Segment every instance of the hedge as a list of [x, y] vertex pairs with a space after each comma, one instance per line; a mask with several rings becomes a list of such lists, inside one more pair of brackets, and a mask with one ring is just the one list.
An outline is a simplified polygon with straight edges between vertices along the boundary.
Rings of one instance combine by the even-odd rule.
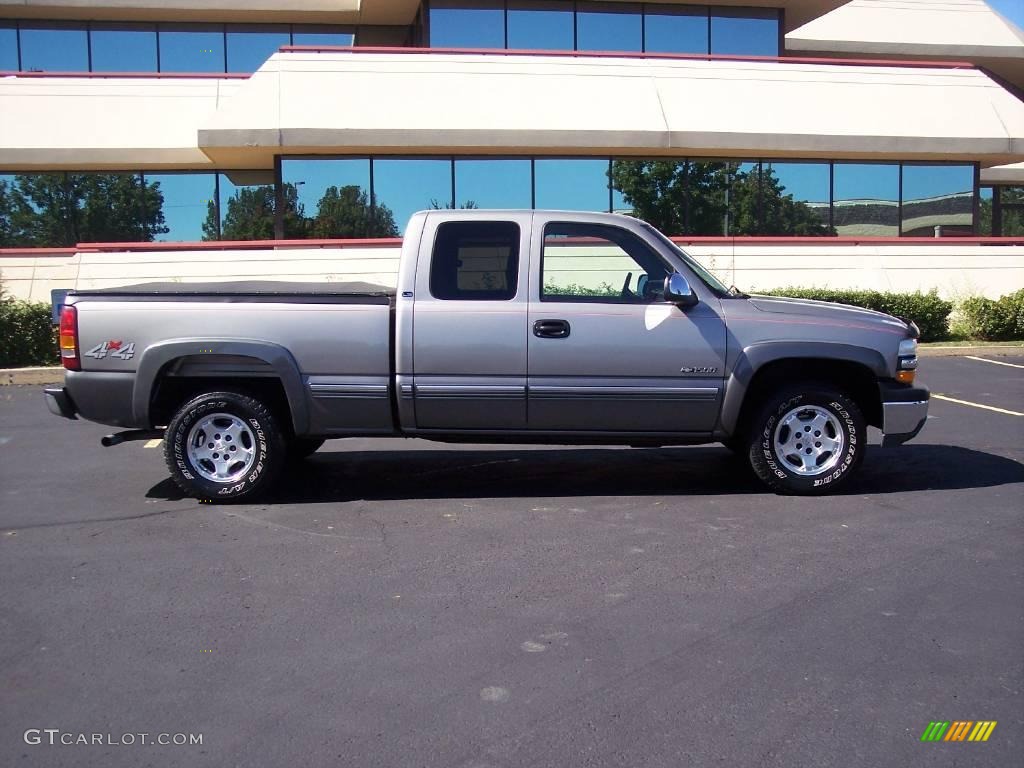
[[867, 290], [839, 290], [824, 288], [803, 288], [792, 287], [758, 292], [764, 295], [828, 301], [865, 308], [908, 319], [916, 323], [921, 333], [920, 341], [925, 342], [949, 339], [949, 317], [953, 309], [953, 303], [940, 298], [935, 290], [927, 293], [898, 293]]
[[0, 368], [58, 365], [60, 361], [57, 348], [57, 330], [52, 324], [50, 304], [40, 302], [32, 302], [10, 299], [0, 299]]
[[964, 331], [970, 338], [991, 341], [1024, 340], [1024, 288], [1014, 293], [1002, 296], [997, 300], [980, 297], [972, 297], [965, 300], [959, 305], [960, 324]]

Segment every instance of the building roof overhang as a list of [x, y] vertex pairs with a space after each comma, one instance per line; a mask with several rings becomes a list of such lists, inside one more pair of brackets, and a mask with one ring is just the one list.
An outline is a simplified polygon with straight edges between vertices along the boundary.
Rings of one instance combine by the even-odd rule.
[[978, 161], [987, 166], [1024, 160], [1024, 104], [980, 71], [965, 65], [910, 66], [781, 60], [559, 55], [520, 55], [506, 52], [474, 53], [416, 52], [412, 49], [323, 51], [292, 48], [275, 55], [223, 106], [199, 127], [199, 145], [215, 162], [263, 167], [277, 154], [455, 153], [478, 154], [584, 154], [895, 159]]

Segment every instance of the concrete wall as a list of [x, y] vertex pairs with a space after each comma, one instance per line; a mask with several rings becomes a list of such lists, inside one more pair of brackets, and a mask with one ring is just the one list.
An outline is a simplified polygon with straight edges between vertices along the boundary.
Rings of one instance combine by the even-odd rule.
[[[886, 243], [838, 245], [825, 243], [735, 244], [726, 241], [682, 246], [725, 281], [747, 290], [795, 286], [811, 286], [905, 291], [937, 289], [948, 298], [980, 293], [994, 298], [1024, 287], [1024, 244], [972, 245], [905, 245]], [[158, 281], [194, 282], [215, 280], [258, 279], [297, 281], [364, 281], [393, 286], [397, 276], [399, 249], [396, 244], [307, 247], [76, 252], [70, 250], [49, 252], [0, 251], [0, 279], [9, 296], [47, 302], [52, 288], [99, 288]]]

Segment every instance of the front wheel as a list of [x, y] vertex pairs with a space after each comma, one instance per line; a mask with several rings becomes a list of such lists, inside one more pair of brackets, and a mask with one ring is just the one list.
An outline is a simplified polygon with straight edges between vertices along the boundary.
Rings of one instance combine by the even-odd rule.
[[845, 482], [862, 461], [866, 447], [866, 422], [856, 403], [845, 394], [826, 385], [810, 385], [780, 391], [768, 399], [751, 426], [748, 448], [749, 461], [756, 475], [777, 493], [808, 495], [832, 492]]
[[253, 498], [265, 492], [273, 484], [285, 458], [285, 443], [272, 412], [259, 400], [238, 392], [223, 391], [199, 395], [180, 408], [171, 420], [165, 436], [165, 460], [175, 482], [187, 493], [201, 499], [229, 501]]

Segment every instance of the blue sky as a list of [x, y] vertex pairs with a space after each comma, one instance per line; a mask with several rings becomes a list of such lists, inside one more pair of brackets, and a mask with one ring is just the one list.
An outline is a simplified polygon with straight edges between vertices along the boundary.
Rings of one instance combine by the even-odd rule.
[[996, 10], [1004, 17], [1012, 21], [1019, 27], [1024, 29], [1024, 0], [986, 0], [989, 6]]

